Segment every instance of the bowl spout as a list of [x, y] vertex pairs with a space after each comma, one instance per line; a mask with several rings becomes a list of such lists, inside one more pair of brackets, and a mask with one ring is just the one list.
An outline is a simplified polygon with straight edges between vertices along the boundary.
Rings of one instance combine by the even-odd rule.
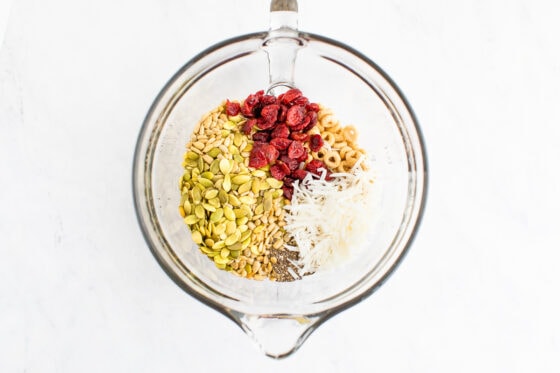
[[318, 323], [320, 317], [316, 316], [276, 315], [252, 315], [242, 314], [235, 318], [241, 327], [247, 335], [251, 337], [261, 351], [271, 358], [280, 359], [289, 356], [297, 350], [320, 323]]

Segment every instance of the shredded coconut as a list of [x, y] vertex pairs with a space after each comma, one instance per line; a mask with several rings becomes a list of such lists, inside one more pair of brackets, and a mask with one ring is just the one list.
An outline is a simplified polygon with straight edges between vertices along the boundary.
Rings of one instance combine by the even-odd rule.
[[344, 259], [349, 255], [351, 248], [362, 246], [368, 231], [366, 214], [372, 210], [373, 202], [372, 196], [373, 178], [370, 171], [364, 171], [361, 167], [362, 157], [348, 173], [331, 173], [331, 180], [326, 180], [326, 170], [321, 169], [323, 173], [319, 176], [308, 173], [301, 182], [294, 182], [293, 196], [290, 205], [284, 206], [287, 211], [285, 230], [295, 239], [296, 247], [285, 247], [290, 250], [298, 249], [300, 258], [292, 264], [297, 266], [300, 276], [315, 272], [321, 267], [329, 265]]

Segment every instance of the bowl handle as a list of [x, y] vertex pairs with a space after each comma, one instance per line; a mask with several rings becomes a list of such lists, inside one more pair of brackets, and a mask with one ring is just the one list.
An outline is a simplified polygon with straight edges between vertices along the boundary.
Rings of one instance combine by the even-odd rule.
[[304, 44], [304, 40], [299, 37], [298, 26], [298, 9], [297, 0], [272, 0], [270, 7], [270, 26], [268, 34], [263, 43], [263, 48], [266, 52], [268, 56], [269, 68], [269, 86], [266, 93], [277, 95], [288, 89], [295, 87], [294, 76], [294, 69], [297, 52]]

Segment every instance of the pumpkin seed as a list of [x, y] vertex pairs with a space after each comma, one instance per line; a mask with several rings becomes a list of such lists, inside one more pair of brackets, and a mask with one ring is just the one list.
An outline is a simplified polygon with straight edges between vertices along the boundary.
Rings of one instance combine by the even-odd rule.
[[256, 199], [253, 197], [246, 195], [242, 196], [240, 196], [239, 199], [242, 203], [248, 205], [252, 205], [256, 203]]
[[185, 223], [189, 225], [191, 225], [195, 224], [198, 220], [199, 219], [196, 215], [192, 214], [194, 215], [189, 215], [184, 218]]
[[204, 161], [202, 157], [199, 157], [197, 161], [197, 167], [200, 172], [203, 172], [204, 170]]
[[198, 231], [192, 231], [191, 236], [193, 240], [196, 244], [201, 244], [202, 242], [202, 236], [200, 232]]
[[225, 241], [225, 244], [229, 246], [229, 245], [233, 245], [234, 243], [238, 242], [241, 237], [241, 233], [239, 230], [235, 230], [235, 232], [227, 237]]
[[247, 240], [247, 238], [250, 238], [252, 233], [251, 231], [247, 230], [243, 232], [242, 233], [240, 240], [243, 241]]
[[224, 123], [223, 128], [229, 130], [231, 130], [237, 127], [237, 124], [234, 122], [230, 120], [228, 120], [228, 121]]
[[231, 221], [235, 220], [236, 217], [235, 216], [233, 209], [229, 206], [224, 206], [223, 210], [225, 218]]
[[225, 231], [226, 235], [233, 235], [231, 234], [235, 233], [237, 226], [235, 222], [233, 221], [227, 221], [225, 225], [226, 227]]
[[224, 180], [222, 184], [222, 189], [228, 192], [231, 190], [231, 181], [229, 173], [225, 175]]
[[251, 190], [252, 186], [252, 181], [250, 180], [246, 182], [239, 186], [238, 190], [237, 190], [239, 194], [243, 194]]
[[215, 263], [218, 264], [224, 265], [224, 269], [226, 264], [230, 261], [228, 260], [230, 259], [221, 257], [221, 255], [217, 255], [213, 257]]
[[185, 156], [187, 160], [197, 160], [199, 157], [200, 156], [196, 153], [192, 151], [188, 151]]
[[255, 209], [255, 214], [258, 215], [262, 214], [264, 211], [264, 207], [262, 203], [260, 203]]
[[270, 211], [272, 208], [272, 194], [270, 190], [265, 192], [263, 200], [264, 206], [264, 211]]
[[232, 194], [231, 193], [228, 197], [229, 202], [232, 206], [237, 207], [238, 207], [242, 204], [241, 203], [237, 197]]
[[182, 207], [184, 210], [184, 212], [186, 215], [190, 215], [192, 207], [189, 201], [187, 200], [185, 200]]
[[216, 208], [210, 204], [208, 203], [203, 203], [202, 205], [206, 211], [208, 211], [212, 212], [216, 211]]
[[207, 255], [212, 254], [215, 252], [212, 249], [202, 245], [200, 246], [199, 246], [201, 251], [205, 254]]
[[190, 181], [191, 177], [191, 175], [190, 170], [186, 170], [184, 174], [183, 175], [183, 180], [186, 181]]
[[217, 189], [212, 188], [208, 188], [210, 189], [205, 190], [204, 194], [204, 198], [208, 200], [209, 200], [216, 197], [218, 194], [219, 193]]
[[203, 186], [205, 190], [205, 188], [213, 187], [214, 185], [214, 183], [210, 180], [206, 178], [199, 178], [197, 186]]
[[270, 177], [266, 179], [266, 182], [273, 188], [277, 189], [282, 187], [283, 183], [281, 180], [278, 180], [272, 177]]
[[236, 218], [241, 218], [247, 215], [247, 212], [244, 210], [240, 208], [232, 210], [234, 213]]
[[210, 165], [209, 169], [213, 174], [217, 174], [220, 171], [219, 166], [219, 160], [215, 159], [215, 161], [214, 159]]
[[218, 197], [215, 197], [209, 200], [208, 199], [208, 204], [215, 207], [215, 208], [219, 208], [221, 206], [220, 201]]
[[221, 152], [219, 148], [215, 147], [210, 150], [209, 150], [207, 154], [213, 158], [216, 158]]
[[231, 252], [236, 251], [238, 251], [242, 249], [242, 244], [239, 242], [236, 243], [232, 245], [228, 246], [228, 248]]
[[196, 205], [195, 208], [194, 213], [195, 211], [195, 216], [199, 219], [204, 219], [205, 215], [205, 210], [203, 206], [201, 205]]
[[221, 204], [224, 204], [228, 202], [228, 193], [223, 190], [220, 190], [218, 196], [219, 200]]
[[235, 145], [231, 144], [228, 146], [228, 150], [231, 155], [239, 155], [239, 150]]
[[200, 176], [205, 179], [212, 180], [214, 176], [214, 174], [213, 173], [209, 171], [202, 172]]
[[225, 175], [229, 174], [229, 171], [230, 173], [232, 167], [227, 159], [224, 158], [220, 160], [219, 164], [219, 168], [221, 172]]
[[193, 188], [191, 192], [192, 196], [192, 199], [195, 204], [199, 204], [202, 200], [202, 196], [201, 189], [196, 187], [194, 188]]
[[221, 208], [217, 208], [210, 216], [210, 221], [214, 222], [218, 222], [223, 216], [224, 214], [224, 210]]
[[230, 179], [232, 183], [240, 185], [245, 183], [251, 180], [251, 176], [249, 175], [243, 174], [239, 174]]

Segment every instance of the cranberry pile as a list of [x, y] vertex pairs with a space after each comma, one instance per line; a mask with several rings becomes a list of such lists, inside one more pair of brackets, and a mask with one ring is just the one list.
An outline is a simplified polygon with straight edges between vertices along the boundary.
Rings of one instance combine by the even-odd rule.
[[[297, 179], [302, 180], [308, 172], [319, 175], [319, 169], [327, 169], [326, 165], [320, 160], [313, 160], [306, 163], [310, 151], [315, 152], [320, 150], [324, 143], [320, 134], [307, 134], [317, 123], [318, 104], [309, 102], [299, 89], [291, 89], [277, 97], [270, 95], [265, 95], [262, 90], [248, 96], [242, 104], [235, 102], [226, 101], [226, 113], [230, 116], [235, 116], [240, 113], [247, 119], [242, 126], [241, 131], [246, 135], [251, 137], [254, 142], [249, 158], [249, 167], [260, 168], [270, 164], [270, 172], [273, 177], [284, 182], [283, 193], [286, 198], [291, 199], [293, 192], [292, 182]], [[327, 179], [331, 172], [327, 171]]]

